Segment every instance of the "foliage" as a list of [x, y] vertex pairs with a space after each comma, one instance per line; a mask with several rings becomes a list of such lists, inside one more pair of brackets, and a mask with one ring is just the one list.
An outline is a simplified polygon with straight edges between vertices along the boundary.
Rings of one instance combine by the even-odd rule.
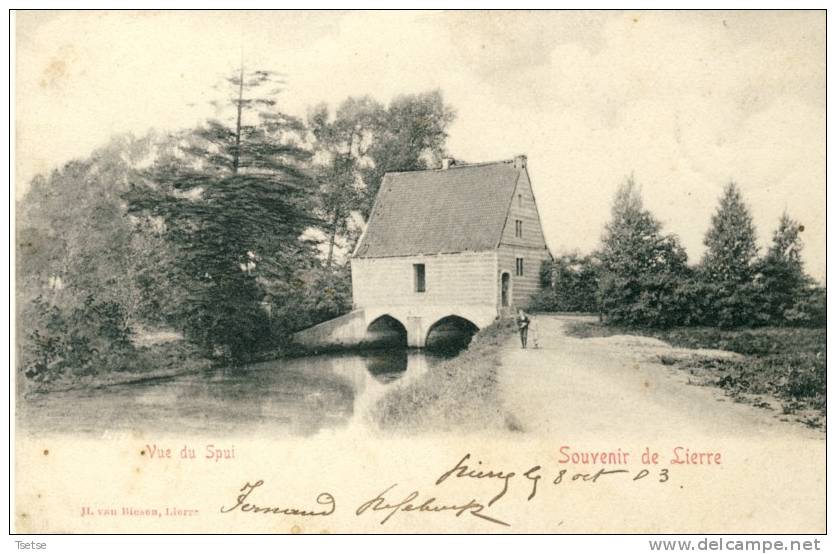
[[115, 138], [84, 160], [71, 161], [48, 176], [36, 178], [18, 205], [17, 240], [20, 261], [18, 265], [19, 301], [25, 304], [40, 295], [53, 291], [58, 304], [65, 306], [82, 303], [88, 294], [95, 293], [99, 299], [119, 303], [132, 315], [137, 307], [138, 297], [132, 280], [123, 269], [135, 260], [131, 247], [132, 225], [125, 215], [121, 195], [135, 176], [134, 166], [147, 156], [151, 146], [152, 138], [135, 139], [129, 135]]
[[373, 163], [362, 168], [362, 175], [365, 186], [365, 200], [362, 210], [363, 217], [367, 217], [370, 211], [384, 174], [389, 171], [407, 171], [420, 170], [438, 166], [445, 151], [448, 128], [455, 118], [455, 111], [445, 103], [439, 89], [425, 93], [402, 95], [393, 98], [387, 107], [382, 125], [377, 138], [369, 147], [368, 154]]
[[708, 323], [725, 327], [747, 324], [762, 324], [769, 318], [763, 307], [760, 286], [754, 283], [757, 251], [755, 230], [749, 210], [743, 201], [737, 185], [732, 181], [725, 188], [704, 240], [706, 251], [700, 264], [700, 278], [706, 284], [712, 306]]
[[809, 286], [801, 291], [798, 295], [794, 304], [783, 312], [783, 319], [787, 324], [796, 326], [817, 327], [826, 327], [827, 319], [826, 288], [817, 286]]
[[726, 328], [731, 328], [745, 326], [758, 326], [767, 324], [770, 319], [764, 299], [763, 288], [756, 282], [744, 282], [737, 284], [704, 282], [703, 287], [708, 299], [709, 309], [701, 323]]
[[333, 260], [335, 244], [341, 236], [349, 247], [360, 235], [348, 225], [354, 212], [364, 219], [368, 216], [385, 172], [419, 170], [437, 166], [444, 153], [448, 127], [456, 117], [452, 108], [445, 104], [439, 90], [418, 94], [396, 96], [387, 107], [367, 96], [349, 98], [339, 105], [332, 117], [327, 105], [321, 104], [312, 108], [308, 115], [308, 125], [315, 140], [314, 147], [316, 153], [314, 166], [319, 190], [318, 208], [328, 242], [325, 266], [329, 268]]
[[764, 310], [770, 322], [779, 323], [786, 321], [795, 323], [804, 319], [800, 312], [790, 311], [809, 294], [810, 279], [805, 275], [801, 258], [802, 246], [800, 236], [801, 225], [785, 212], [780, 219], [778, 228], [773, 235], [773, 241], [766, 254], [755, 266], [756, 273], [755, 280], [760, 287]]
[[[169, 156], [161, 157], [147, 173], [147, 178], [126, 195], [131, 213], [141, 217], [159, 218], [165, 224], [167, 240], [177, 249], [176, 270], [172, 275], [187, 297], [175, 307], [174, 322], [187, 338], [202, 347], [205, 354], [233, 364], [241, 363], [269, 342], [270, 328], [265, 283], [286, 280], [291, 274], [292, 263], [307, 247], [300, 239], [304, 229], [317, 221], [311, 214], [308, 198], [312, 183], [303, 166], [310, 156], [298, 137], [303, 129], [301, 122], [274, 109], [273, 102], [244, 97], [244, 87], [265, 83], [267, 73], [259, 71], [248, 77], [243, 73], [228, 80], [240, 90], [232, 103], [238, 112], [235, 124], [212, 120], [182, 138], [180, 147]], [[249, 123], [242, 117], [242, 108], [263, 107]]]
[[[643, 206], [636, 184], [630, 179], [619, 189], [614, 203], [612, 219], [606, 226], [600, 253], [601, 266], [598, 277], [601, 310], [611, 323], [662, 328], [679, 325], [712, 325], [727, 328], [742, 326], [779, 325], [824, 325], [826, 316], [824, 291], [816, 288], [804, 272], [800, 254], [802, 247], [799, 234], [803, 228], [784, 213], [765, 256], [758, 260], [752, 219], [736, 185], [732, 183], [726, 187], [705, 239], [707, 250], [700, 265], [694, 269], [686, 266], [686, 256], [675, 235], [662, 235], [660, 224]], [[538, 298], [539, 306], [560, 305], [556, 290], [551, 286]], [[574, 292], [576, 298], [587, 298], [584, 293]]]
[[[291, 332], [351, 310], [349, 265], [335, 262], [332, 250], [337, 239], [348, 244], [357, 236], [384, 171], [430, 168], [440, 158], [453, 112], [437, 92], [395, 97], [387, 107], [368, 97], [350, 98], [339, 105], [332, 119], [325, 105], [313, 109], [306, 123], [280, 112], [277, 101], [285, 76], [271, 71], [247, 71], [242, 67], [223, 81], [226, 97], [212, 103], [217, 115], [198, 127], [164, 136], [117, 137], [85, 159], [75, 160], [46, 176], [36, 177], [17, 207], [17, 264], [20, 370], [41, 383], [65, 376], [108, 373], [151, 359], [125, 339], [134, 327], [174, 327], [200, 350], [189, 355], [208, 356], [222, 363], [237, 363], [285, 341]], [[327, 233], [330, 245], [324, 264], [309, 231], [317, 227]]]
[[179, 307], [188, 296], [188, 282], [181, 274], [175, 245], [168, 240], [164, 224], [158, 219], [147, 217], [131, 217], [133, 225], [129, 247], [132, 257], [122, 271], [132, 277], [137, 299], [136, 307], [132, 319], [138, 323], [160, 327], [176, 327]]
[[71, 161], [45, 177], [37, 177], [17, 206], [17, 283], [19, 371], [30, 380], [40, 383], [52, 382], [63, 375], [79, 375], [123, 370], [134, 351], [128, 339], [132, 325], [150, 312], [148, 300], [153, 297], [163, 304], [167, 298], [165, 290], [143, 290], [134, 277], [140, 272], [153, 272], [157, 261], [171, 254], [162, 243], [140, 249], [139, 244], [150, 240], [148, 228], [138, 228], [126, 213], [121, 196], [139, 173], [136, 169], [150, 154], [158, 140], [153, 134], [138, 140], [128, 135], [116, 137], [86, 159]]
[[598, 312], [598, 277], [600, 269], [600, 262], [596, 255], [583, 256], [573, 253], [557, 257], [553, 260], [543, 262], [540, 274], [542, 289], [532, 300], [529, 309], [536, 311]]
[[754, 260], [757, 254], [756, 235], [749, 209], [744, 203], [736, 184], [732, 181], [725, 188], [718, 207], [711, 220], [711, 226], [705, 236], [704, 243], [707, 249], [702, 260], [702, 272], [708, 282], [734, 285], [751, 281]]
[[383, 106], [367, 96], [359, 98], [350, 97], [339, 106], [332, 120], [327, 105], [321, 104], [313, 108], [308, 115], [308, 124], [316, 140], [317, 153], [321, 159], [320, 165], [316, 166], [319, 189], [319, 210], [327, 228], [328, 247], [325, 265], [330, 268], [334, 255], [334, 248], [339, 234], [347, 234], [351, 212], [362, 209], [365, 200], [360, 169], [364, 163], [369, 163], [368, 152], [372, 144], [381, 134], [384, 127], [385, 113]]
[[89, 294], [80, 305], [63, 309], [40, 296], [26, 306], [27, 337], [21, 349], [22, 371], [27, 378], [37, 382], [48, 382], [70, 372], [76, 375], [95, 373], [104, 368], [119, 368], [119, 362], [133, 352], [126, 313], [123, 307], [115, 302], [97, 299]]
[[348, 264], [331, 268], [313, 267], [297, 271], [295, 277], [286, 283], [277, 284], [281, 288], [271, 291], [271, 303], [270, 308], [273, 328], [282, 332], [274, 331], [274, 335], [280, 342], [288, 333], [300, 330], [347, 313], [351, 308], [351, 278]]
[[611, 322], [651, 326], [664, 326], [676, 324], [681, 318], [680, 309], [677, 303], [677, 289], [683, 277], [687, 275], [686, 254], [675, 235], [665, 235], [661, 233], [661, 225], [643, 205], [637, 185], [631, 176], [618, 190], [612, 209], [612, 220], [606, 225], [600, 254], [601, 266], [599, 281], [600, 308]]

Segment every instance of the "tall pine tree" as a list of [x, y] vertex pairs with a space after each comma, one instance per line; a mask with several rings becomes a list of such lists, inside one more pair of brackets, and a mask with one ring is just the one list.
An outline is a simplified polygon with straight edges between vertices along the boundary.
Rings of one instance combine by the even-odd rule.
[[606, 225], [600, 254], [601, 272], [599, 287], [602, 310], [612, 322], [616, 322], [658, 327], [668, 326], [676, 323], [679, 317], [678, 308], [673, 300], [674, 292], [681, 276], [686, 270], [687, 257], [676, 236], [662, 234], [661, 225], [649, 211], [644, 208], [639, 189], [631, 176], [617, 191], [612, 210], [612, 220]]
[[733, 181], [726, 186], [718, 208], [712, 217], [711, 226], [703, 241], [707, 249], [702, 260], [702, 269], [707, 280], [714, 283], [731, 286], [749, 282], [753, 274], [753, 264], [757, 256], [756, 233], [749, 210], [743, 201], [737, 185]]
[[[165, 221], [167, 239], [177, 245], [179, 270], [175, 275], [186, 281], [182, 286], [189, 294], [180, 305], [177, 322], [188, 338], [202, 347], [206, 353], [233, 364], [243, 362], [269, 340], [269, 312], [265, 304], [267, 282], [288, 280], [306, 246], [299, 238], [307, 226], [315, 223], [309, 200], [311, 181], [305, 169], [310, 154], [303, 146], [303, 122], [277, 111], [275, 97], [280, 82], [274, 73], [263, 71], [246, 72], [242, 68], [226, 80], [233, 90], [228, 104], [231, 114], [225, 119], [213, 119], [197, 130], [181, 137], [179, 148], [168, 156], [161, 157], [149, 173], [147, 183], [133, 188], [128, 197], [131, 212], [151, 214]], [[268, 88], [268, 96], [256, 96], [256, 92]]]
[[718, 207], [712, 218], [710, 227], [704, 238], [706, 249], [700, 267], [700, 274], [711, 302], [712, 323], [726, 327], [761, 323], [764, 318], [763, 306], [760, 300], [758, 287], [754, 282], [755, 264], [757, 255], [756, 234], [751, 215], [735, 183], [731, 182], [725, 188]]
[[805, 293], [811, 282], [804, 272], [801, 256], [802, 246], [800, 235], [801, 225], [784, 212], [779, 220], [779, 224], [773, 235], [773, 240], [764, 257], [757, 264], [757, 280], [762, 288], [763, 301], [771, 322], [780, 324], [784, 321], [786, 312], [791, 309]]

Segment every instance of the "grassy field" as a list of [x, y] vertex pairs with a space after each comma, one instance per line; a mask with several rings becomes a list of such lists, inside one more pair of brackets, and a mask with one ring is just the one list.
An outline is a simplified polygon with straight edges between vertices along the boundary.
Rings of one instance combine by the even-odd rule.
[[504, 428], [513, 430], [515, 425], [512, 419], [501, 409], [497, 389], [497, 371], [500, 365], [500, 347], [517, 331], [513, 319], [505, 319], [497, 322], [477, 333], [467, 349], [457, 356], [432, 367], [416, 381], [407, 386], [395, 388], [387, 393], [374, 408], [372, 416], [382, 429], [396, 429], [435, 430]]
[[743, 359], [704, 359], [698, 362], [669, 362], [662, 358], [662, 363], [674, 363], [691, 372], [697, 383], [720, 387], [735, 400], [750, 403], [763, 408], [780, 410], [785, 419], [796, 419], [811, 427], [824, 428], [826, 424], [826, 328], [783, 328], [771, 327], [722, 330], [715, 328], [676, 328], [664, 330], [643, 329], [586, 322], [573, 322], [569, 327], [570, 335], [581, 338], [620, 335], [638, 335], [655, 337], [677, 347], [718, 349], [736, 352], [743, 355]]

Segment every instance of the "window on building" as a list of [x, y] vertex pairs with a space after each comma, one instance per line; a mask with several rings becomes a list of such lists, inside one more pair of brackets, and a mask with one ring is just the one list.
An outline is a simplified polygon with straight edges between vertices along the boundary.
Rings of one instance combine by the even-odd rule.
[[522, 207], [522, 194], [518, 194], [518, 206]]
[[515, 236], [519, 238], [522, 238], [523, 234], [522, 228], [523, 224], [522, 220], [516, 220], [515, 223]]
[[426, 291], [426, 283], [425, 268], [425, 264], [413, 264], [414, 272], [414, 282], [415, 292], [421, 293]]
[[519, 276], [523, 276], [524, 274], [524, 259], [520, 257], [516, 258], [516, 275]]

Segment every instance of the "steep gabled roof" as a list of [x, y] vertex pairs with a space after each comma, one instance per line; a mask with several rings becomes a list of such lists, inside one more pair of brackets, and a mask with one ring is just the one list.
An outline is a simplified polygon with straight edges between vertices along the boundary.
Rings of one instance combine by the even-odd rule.
[[354, 257], [369, 258], [493, 250], [497, 246], [520, 172], [526, 169], [517, 168], [512, 162], [502, 162], [456, 166], [444, 169], [386, 174], [383, 179], [365, 232], [354, 253]]

